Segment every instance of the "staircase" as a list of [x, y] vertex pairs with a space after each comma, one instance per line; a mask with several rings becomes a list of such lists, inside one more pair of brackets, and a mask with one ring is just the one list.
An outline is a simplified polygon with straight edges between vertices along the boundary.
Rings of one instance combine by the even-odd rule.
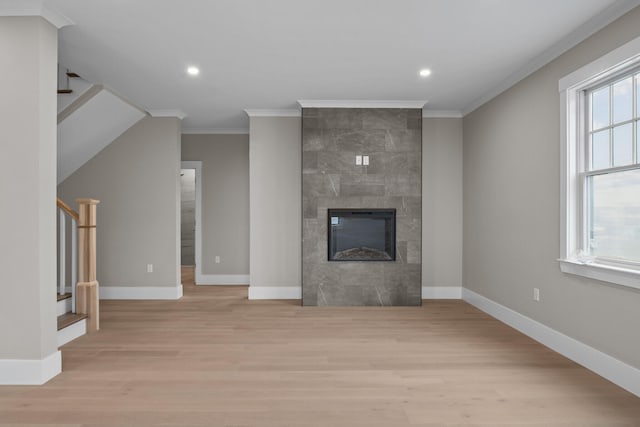
[[62, 200], [58, 198], [57, 205], [59, 214], [58, 237], [58, 255], [59, 261], [57, 295], [57, 338], [59, 347], [89, 332], [96, 332], [99, 328], [99, 314], [98, 283], [96, 279], [96, 207], [99, 201], [91, 199], [78, 199], [78, 213]]
[[57, 295], [57, 310], [58, 314], [57, 321], [57, 342], [59, 347], [81, 336], [86, 334], [87, 330], [86, 320], [88, 314], [72, 313], [71, 306], [72, 297], [70, 293], [66, 293], [63, 295]]
[[[145, 111], [126, 100], [104, 85], [94, 84], [84, 79], [78, 74], [59, 64], [58, 71], [58, 95], [57, 138], [58, 142], [57, 183], [59, 184], [146, 115]], [[57, 311], [58, 345], [61, 346], [78, 337], [99, 330], [99, 312], [98, 283], [96, 279], [95, 227], [97, 199], [77, 199], [78, 212], [58, 198], [57, 204], [59, 214], [58, 231], [58, 258]]]
[[93, 84], [83, 79], [79, 75], [59, 66], [58, 75], [58, 157], [57, 183], [59, 184], [133, 125], [146, 116], [146, 112], [123, 98], [105, 85]]

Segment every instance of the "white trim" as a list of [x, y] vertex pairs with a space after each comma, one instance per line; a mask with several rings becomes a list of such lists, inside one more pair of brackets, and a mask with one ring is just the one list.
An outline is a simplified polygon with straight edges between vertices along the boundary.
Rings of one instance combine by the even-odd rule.
[[59, 12], [52, 9], [43, 3], [43, 0], [10, 0], [0, 7], [0, 16], [41, 16], [53, 25], [58, 29], [71, 25], [76, 25], [73, 21]]
[[199, 275], [196, 281], [196, 285], [249, 285], [249, 275], [235, 274], [199, 274]]
[[244, 109], [245, 113], [250, 117], [301, 117], [301, 111], [298, 109]]
[[248, 299], [251, 300], [278, 299], [291, 299], [296, 300], [302, 298], [302, 289], [300, 286], [280, 287], [258, 286], [250, 286], [248, 290]]
[[422, 286], [422, 299], [462, 299], [462, 287], [444, 287]]
[[567, 91], [578, 85], [582, 86], [586, 84], [591, 80], [596, 80], [601, 78], [601, 74], [605, 73], [615, 72], [615, 68], [622, 66], [624, 67], [631, 66], [635, 63], [640, 61], [640, 37], [637, 37], [616, 49], [560, 79], [558, 87], [559, 92]]
[[22, 360], [24, 359], [0, 359], [0, 385], [42, 385], [57, 375], [62, 371], [62, 367], [61, 352], [57, 349], [54, 353], [42, 359]]
[[141, 112], [145, 116], [149, 116], [148, 112], [130, 100], [128, 98], [109, 86], [105, 84], [95, 85], [108, 92], [115, 96], [133, 108]]
[[584, 126], [581, 121], [584, 115], [581, 92], [596, 82], [640, 63], [640, 36], [616, 49], [572, 72], [559, 80], [558, 89], [560, 93], [560, 166], [560, 198], [560, 268], [562, 272], [581, 276], [633, 288], [640, 289], [640, 270], [603, 264], [581, 255], [585, 245], [582, 226], [584, 207], [584, 191], [580, 175], [585, 169], [582, 136]]
[[423, 118], [462, 118], [463, 116], [462, 112], [458, 110], [429, 110], [423, 109]]
[[558, 57], [634, 8], [638, 6], [638, 0], [622, 0], [614, 3], [602, 12], [595, 16], [526, 64], [510, 76], [502, 80], [500, 84], [477, 99], [470, 103], [462, 109], [463, 115], [467, 115], [479, 107], [488, 102]]
[[72, 298], [67, 298], [56, 302], [58, 303], [57, 304], [57, 316], [60, 316], [64, 314], [72, 311]]
[[631, 288], [640, 289], [640, 275], [637, 270], [629, 269], [594, 263], [582, 263], [570, 260], [559, 260], [560, 264], [560, 268], [562, 272], [581, 276]]
[[195, 251], [195, 259], [194, 278], [197, 284], [202, 275], [202, 161], [181, 161], [181, 169], [195, 169]]
[[616, 384], [626, 390], [640, 397], [640, 370], [570, 337], [470, 290], [465, 288], [463, 292], [463, 299], [488, 314], [568, 358]]
[[422, 109], [427, 104], [428, 100], [298, 100], [298, 104], [303, 108], [405, 108], [410, 109], [417, 108]]
[[244, 134], [249, 134], [249, 128], [183, 128], [181, 133], [184, 134]]
[[155, 117], [175, 117], [181, 120], [188, 116], [182, 110], [164, 109], [150, 109], [146, 111], [150, 116]]
[[180, 299], [183, 295], [183, 288], [181, 284], [175, 286], [159, 287], [154, 287], [134, 286], [130, 287], [122, 286], [117, 287], [111, 286], [101, 286], [99, 291], [100, 299], [105, 300], [171, 300]]
[[81, 319], [83, 320], [77, 322], [62, 329], [57, 331], [57, 340], [58, 348], [73, 340], [77, 338], [86, 334], [86, 319]]

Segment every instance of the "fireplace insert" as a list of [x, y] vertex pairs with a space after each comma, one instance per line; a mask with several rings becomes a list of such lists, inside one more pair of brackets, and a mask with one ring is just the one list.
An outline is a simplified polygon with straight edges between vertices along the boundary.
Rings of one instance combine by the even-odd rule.
[[328, 261], [395, 261], [396, 238], [395, 233], [396, 209], [328, 209]]

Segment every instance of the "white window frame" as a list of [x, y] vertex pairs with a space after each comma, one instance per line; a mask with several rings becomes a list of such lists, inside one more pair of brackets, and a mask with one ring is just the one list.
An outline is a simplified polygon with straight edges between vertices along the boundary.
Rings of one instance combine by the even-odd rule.
[[580, 175], [587, 170], [584, 139], [586, 135], [584, 123], [586, 103], [583, 97], [584, 90], [610, 78], [624, 70], [638, 66], [640, 62], [640, 36], [613, 51], [562, 78], [559, 82], [561, 121], [561, 153], [560, 157], [561, 171], [561, 243], [559, 260], [561, 271], [632, 288], [640, 289], [640, 266], [634, 263], [610, 262], [583, 255], [581, 251], [584, 246], [585, 213], [586, 201], [585, 190]]

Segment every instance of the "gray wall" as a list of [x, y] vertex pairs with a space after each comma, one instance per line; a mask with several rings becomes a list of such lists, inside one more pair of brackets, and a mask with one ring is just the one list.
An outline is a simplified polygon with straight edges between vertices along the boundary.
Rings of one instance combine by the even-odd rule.
[[[154, 118], [148, 117], [137, 123], [59, 185], [58, 194], [65, 202], [76, 207], [75, 198], [88, 197], [100, 200], [97, 210], [97, 277], [101, 287], [117, 286], [128, 287], [174, 287], [180, 284], [179, 257], [180, 226], [179, 221], [180, 196], [179, 189], [181, 122], [176, 118]], [[146, 264], [153, 264], [154, 272], [147, 273]]]
[[[0, 128], [0, 196], [2, 203], [0, 226], [0, 281], [3, 293], [0, 303], [0, 359], [17, 359], [40, 360], [57, 352], [55, 291], [56, 281], [56, 212], [55, 203], [56, 161], [56, 95], [57, 29], [40, 17], [0, 17], [0, 69], [15, 71], [4, 73], [0, 83], [0, 114], [2, 121]], [[4, 372], [0, 364], [0, 378], [11, 378], [13, 374], [24, 375], [26, 371]], [[59, 373], [59, 366], [47, 376]]]
[[[249, 274], [249, 135], [207, 135], [186, 134], [182, 135], [182, 161], [202, 161], [202, 270], [202, 274]], [[220, 256], [220, 264], [215, 264], [215, 256]]]
[[422, 193], [422, 287], [462, 287], [462, 219], [463, 211], [462, 200], [463, 196], [462, 173], [463, 158], [462, 153], [463, 141], [462, 118], [424, 118], [422, 130]]
[[[421, 305], [421, 189], [422, 109], [408, 109], [304, 108], [302, 120], [302, 184], [303, 212], [302, 297], [304, 305]], [[378, 262], [328, 262], [327, 257], [327, 213], [329, 208], [380, 208], [396, 210], [396, 257], [394, 261]], [[369, 155], [369, 165], [356, 166], [355, 155]]]
[[250, 287], [282, 287], [300, 289], [301, 283], [301, 139], [301, 119], [297, 117], [251, 117], [249, 149], [250, 171]]
[[[640, 35], [640, 7], [630, 12], [496, 98], [464, 118], [464, 286], [469, 289], [640, 369], [640, 341], [637, 327], [640, 323], [640, 292], [579, 277], [561, 273], [558, 265], [560, 233], [560, 180], [559, 173], [560, 131], [559, 127], [560, 111], [558, 79]], [[541, 302], [533, 302], [533, 287], [539, 287]]]

